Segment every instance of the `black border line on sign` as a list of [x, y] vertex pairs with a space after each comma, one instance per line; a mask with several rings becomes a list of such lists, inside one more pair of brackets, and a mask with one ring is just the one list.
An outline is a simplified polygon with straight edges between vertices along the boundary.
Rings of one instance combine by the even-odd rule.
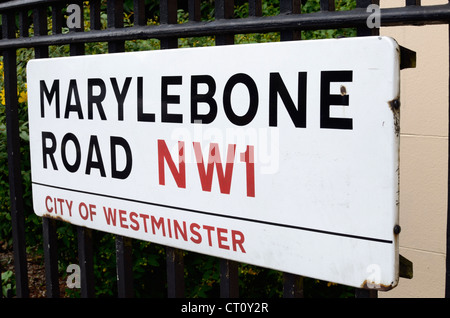
[[297, 226], [286, 224], [271, 222], [240, 217], [220, 214], [212, 212], [198, 210], [180, 207], [157, 203], [133, 199], [98, 193], [67, 188], [53, 185], [36, 182], [32, 182], [32, 184], [36, 185], [68, 191], [97, 196], [114, 199], [149, 205], [170, 209], [173, 209], [187, 212], [219, 217], [234, 219], [242, 221], [258, 223], [273, 226], [283, 227], [287, 228], [324, 234], [344, 237], [389, 244], [393, 244], [392, 240], [381, 239], [377, 238], [360, 236], [317, 229]]

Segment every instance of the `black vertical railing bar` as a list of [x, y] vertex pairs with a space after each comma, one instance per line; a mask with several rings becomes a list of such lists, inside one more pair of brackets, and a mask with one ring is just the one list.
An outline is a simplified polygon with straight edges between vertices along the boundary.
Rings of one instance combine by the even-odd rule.
[[320, 0], [320, 10], [323, 12], [331, 11], [335, 11], [335, 0]]
[[58, 269], [57, 250], [57, 221], [53, 219], [44, 217], [42, 221], [43, 233], [44, 259], [45, 270], [46, 284], [46, 297], [51, 298], [60, 298], [59, 279]]
[[19, 37], [28, 37], [29, 35], [29, 29], [28, 31], [29, 23], [28, 10], [27, 10], [23, 9], [25, 10], [20, 10], [18, 14], [19, 32]]
[[93, 250], [93, 230], [80, 226], [76, 226], [77, 233], [78, 247], [78, 258], [80, 269], [80, 280], [81, 298], [90, 298], [94, 297], [94, 273]]
[[[225, 259], [220, 259], [220, 298], [237, 298], [239, 295], [238, 272], [238, 264], [233, 261]], [[215, 20], [228, 19], [232, 19], [234, 12], [234, 0], [215, 0]], [[234, 34], [225, 34], [223, 35], [216, 35], [215, 40], [215, 45], [219, 46], [222, 45], [230, 45], [234, 44]]]
[[220, 259], [220, 298], [239, 298], [239, 265], [237, 262], [225, 259]]
[[[374, 28], [370, 28], [366, 22], [366, 25], [357, 27], [357, 36], [374, 36], [379, 35], [379, 28], [375, 27]], [[358, 8], [367, 9], [371, 4], [379, 5], [379, 0], [357, 0], [356, 3], [356, 7]]]
[[167, 294], [168, 298], [181, 298], [185, 297], [185, 292], [184, 269], [184, 259], [183, 250], [166, 246], [166, 257], [167, 279]]
[[90, 21], [90, 30], [101, 30], [101, 4], [101, 0], [90, 0], [89, 3], [90, 13], [89, 17]]
[[297, 275], [289, 273], [283, 273], [283, 298], [303, 298], [304, 296], [304, 280], [302, 276]]
[[[301, 0], [280, 0], [280, 15], [295, 14], [300, 14], [301, 12], [301, 6], [302, 2]], [[300, 40], [301, 38], [301, 31], [299, 30], [285, 30], [280, 33], [280, 39], [281, 41], [285, 41]], [[303, 0], [305, 2], [307, 1]]]
[[[234, 10], [234, 0], [215, 0], [215, 20], [224, 20], [233, 18]], [[216, 35], [215, 40], [215, 45], [229, 45], [234, 44], [234, 34], [224, 34], [222, 35]]]
[[[57, 221], [50, 218], [42, 217], [43, 243], [44, 259], [46, 283], [46, 296], [49, 298], [58, 298], [60, 295], [58, 270], [57, 249]], [[47, 35], [48, 31], [46, 7], [41, 5], [33, 9], [33, 18], [34, 36], [40, 36]], [[48, 58], [49, 56], [48, 46], [34, 47], [35, 59], [44, 58]], [[52, 9], [52, 27], [54, 23], [56, 23], [54, 33], [58, 32], [57, 16], [56, 7], [52, 8]]]
[[[160, 0], [160, 24], [164, 25], [173, 24], [177, 24], [177, 0]], [[161, 49], [170, 49], [178, 47], [178, 37], [170, 37], [166, 38], [160, 39], [160, 45]]]
[[189, 18], [189, 22], [196, 22], [201, 21], [201, 1], [199, 0], [188, 0], [188, 8]]
[[[283, 298], [299, 298], [303, 297], [303, 277], [289, 273], [283, 273]], [[300, 14], [302, 2], [299, 0], [280, 0], [280, 14]], [[301, 30], [285, 30], [280, 32], [280, 41], [286, 41], [301, 40]]]
[[[95, 292], [94, 283], [94, 267], [93, 244], [93, 230], [82, 226], [75, 226], [77, 232], [78, 250], [78, 260], [80, 268], [80, 275], [81, 297], [84, 298], [89, 298], [94, 297]], [[85, 55], [85, 43], [74, 43], [70, 45], [70, 55], [72, 56]], [[84, 14], [81, 12], [80, 19], [81, 28], [77, 29], [69, 30], [69, 33], [84, 32]], [[83, 2], [78, 0], [76, 1], [72, 1], [71, 4], [75, 4], [79, 6], [82, 11], [83, 9]]]
[[[114, 1], [112, 0], [108, 0], [106, 8], [107, 8], [107, 27], [110, 29], [116, 29], [123, 28], [124, 24], [123, 19], [123, 0], [118, 0]], [[108, 52], [110, 53], [125, 52], [125, 46], [124, 48], [125, 42], [123, 41], [108, 41]]]
[[147, 18], [145, 6], [145, 0], [134, 0], [133, 2], [134, 16], [134, 26], [145, 26], [147, 23], [146, 17]]
[[[179, 249], [167, 246], [166, 251], [167, 285], [167, 294], [169, 298], [181, 298], [185, 296], [184, 267], [184, 260], [183, 251]], [[177, 24], [177, 0], [160, 0], [160, 24]], [[173, 49], [178, 47], [178, 38], [170, 38], [160, 39], [160, 45], [161, 49]]]
[[118, 297], [121, 298], [130, 298], [134, 297], [133, 276], [132, 248], [132, 239], [122, 236], [116, 236], [116, 263], [117, 275]]
[[[26, 244], [25, 239], [25, 222], [21, 170], [19, 126], [17, 91], [17, 84], [16, 49], [3, 50], [4, 77], [5, 107], [7, 139], [10, 197], [10, 203], [13, 243], [15, 272], [16, 276], [16, 293], [18, 298], [25, 298], [29, 297]], [[9, 11], [2, 14], [2, 35], [3, 39], [10, 39], [15, 38], [16, 30], [15, 11]]]
[[249, 16], [252, 17], [261, 17], [262, 15], [262, 1], [260, 0], [249, 0]]
[[53, 35], [62, 33], [63, 21], [63, 16], [62, 11], [63, 7], [63, 3], [59, 2], [57, 3], [52, 4], [51, 8], [52, 14], [51, 13], [52, 19], [52, 30], [51, 30]]
[[[118, 297], [121, 298], [129, 298], [134, 297], [132, 264], [132, 239], [117, 234], [115, 238], [116, 252], [116, 269], [117, 275]], [[108, 28], [123, 28], [124, 24], [123, 17], [123, 0], [107, 0], [107, 24]], [[108, 52], [111, 53], [125, 52], [125, 45], [124, 41], [113, 41], [108, 43]]]

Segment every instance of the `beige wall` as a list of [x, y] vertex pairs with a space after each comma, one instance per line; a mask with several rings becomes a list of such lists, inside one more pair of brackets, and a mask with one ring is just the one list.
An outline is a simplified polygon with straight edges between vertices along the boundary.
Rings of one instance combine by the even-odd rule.
[[[401, 278], [398, 287], [388, 292], [380, 292], [378, 297], [444, 297], [445, 279], [447, 205], [447, 164], [448, 142], [448, 80], [449, 74], [448, 25], [438, 25], [436, 26], [410, 26], [381, 29], [381, 35], [392, 36], [401, 45], [417, 52], [417, 68], [401, 70], [401, 126], [400, 149], [400, 223], [402, 230], [400, 236], [400, 254], [413, 262], [414, 276], [411, 280]], [[381, 7], [398, 7], [404, 5], [405, 0], [381, 0]], [[445, 4], [448, 0], [422, 0], [422, 5]]]

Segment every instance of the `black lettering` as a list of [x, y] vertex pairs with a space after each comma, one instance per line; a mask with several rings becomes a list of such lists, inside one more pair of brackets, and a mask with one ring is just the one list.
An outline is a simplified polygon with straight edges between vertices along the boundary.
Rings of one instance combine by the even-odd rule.
[[[125, 80], [124, 84], [121, 91], [119, 89], [116, 78], [110, 78], [111, 82], [115, 95], [118, 105], [118, 119], [119, 121], [123, 121], [123, 106], [125, 98], [129, 88], [132, 77], [127, 77]], [[142, 95], [141, 98], [142, 100]]]
[[137, 95], [138, 121], [149, 122], [154, 122], [155, 120], [155, 115], [151, 113], [144, 113], [143, 110], [143, 78], [138, 76], [137, 81]]
[[[255, 116], [257, 112], [259, 100], [258, 92], [256, 84], [250, 76], [242, 73], [239, 73], [232, 76], [227, 82], [224, 89], [223, 100], [223, 104], [225, 113], [229, 120], [234, 124], [240, 126], [246, 125], [252, 121]], [[231, 103], [231, 95], [233, 88], [239, 83], [244, 84], [247, 88], [249, 92], [250, 101], [248, 110], [246, 114], [239, 116], [233, 111]]]
[[353, 129], [353, 123], [352, 118], [342, 118], [330, 117], [330, 106], [333, 105], [349, 106], [349, 94], [343, 94], [335, 95], [330, 94], [330, 82], [351, 82], [353, 73], [352, 71], [321, 71], [321, 86], [320, 117], [320, 128], [342, 129], [346, 129], [350, 130]]
[[168, 114], [168, 104], [180, 104], [180, 95], [168, 95], [168, 85], [182, 85], [182, 76], [168, 76], [161, 78], [161, 121], [163, 122], [178, 123], [182, 123], [182, 114]]
[[[61, 147], [61, 157], [64, 165], [67, 170], [72, 173], [77, 171], [80, 165], [81, 159], [81, 148], [78, 140], [75, 135], [71, 133], [67, 133], [63, 138], [62, 140]], [[75, 153], [76, 156], [74, 164], [70, 164], [67, 159], [66, 152], [66, 146], [69, 141], [70, 141], [74, 144], [76, 152]]]
[[[115, 136], [111, 136], [110, 140], [111, 154], [111, 174], [113, 178], [122, 179], [126, 179], [131, 172], [132, 166], [132, 158], [131, 149], [128, 143], [124, 138]], [[116, 146], [120, 146], [124, 149], [126, 157], [126, 164], [123, 170], [119, 171], [117, 168], [116, 150]]]
[[[212, 76], [206, 75], [200, 75], [196, 76], [191, 76], [191, 123], [200, 122], [204, 124], [208, 124], [214, 121], [217, 114], [217, 104], [213, 97], [215, 93], [216, 89], [216, 85], [214, 80]], [[209, 106], [209, 112], [206, 114], [198, 114], [198, 103], [207, 103]], [[204, 94], [198, 94], [198, 83], [206, 84], [208, 87], [208, 91]]]
[[40, 80], [40, 101], [41, 113], [41, 117], [44, 118], [44, 94], [49, 104], [50, 105], [54, 97], [55, 97], [55, 110], [56, 118], [60, 118], [60, 113], [59, 84], [59, 80], [54, 80], [51, 88], [49, 93], [49, 91], [44, 80]]
[[[106, 177], [106, 175], [100, 149], [97, 136], [93, 135], [92, 135], [90, 139], [87, 160], [85, 173], [88, 175], [90, 174], [92, 168], [94, 168], [99, 169], [101, 177]], [[93, 161], [93, 156], [94, 150], [97, 160], [98, 161]]]
[[[44, 132], [43, 130], [42, 135], [42, 142], [43, 162], [43, 168], [47, 169], [47, 157], [48, 155], [50, 159], [54, 170], [58, 170], [54, 156], [54, 154], [56, 150], [57, 142], [56, 144], [56, 139], [53, 133], [49, 132]], [[47, 144], [46, 140], [51, 140], [52, 143], [50, 147], [47, 146]]]
[[[93, 105], [96, 104], [97, 106], [98, 111], [102, 120], [106, 120], [106, 117], [103, 108], [102, 104], [101, 104], [104, 99], [106, 95], [106, 88], [105, 84], [103, 80], [99, 78], [92, 78], [88, 79], [88, 119], [93, 119]], [[93, 92], [93, 87], [96, 86], [100, 88], [100, 92], [99, 95], [94, 95]]]
[[[78, 113], [78, 117], [79, 119], [83, 119], [82, 109], [81, 108], [81, 104], [78, 91], [76, 80], [72, 79], [69, 83], [69, 88], [68, 93], [64, 118], [69, 118], [69, 112], [73, 111]], [[75, 99], [75, 103], [73, 106], [71, 103], [72, 98], [72, 94], [74, 95]]]
[[295, 127], [300, 128], [306, 128], [306, 111], [307, 89], [307, 72], [298, 72], [298, 91], [297, 108], [291, 98], [287, 89], [279, 73], [270, 73], [269, 94], [269, 126], [277, 127], [277, 117], [278, 113], [277, 109], [278, 99], [278, 95], [280, 96], [291, 119]]

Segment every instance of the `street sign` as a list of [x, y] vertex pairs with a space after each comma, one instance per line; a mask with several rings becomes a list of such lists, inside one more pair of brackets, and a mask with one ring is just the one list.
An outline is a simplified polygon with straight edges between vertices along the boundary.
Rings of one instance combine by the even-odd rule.
[[386, 37], [321, 40], [181, 49], [31, 60], [27, 68], [33, 201], [34, 211], [41, 216], [57, 218], [73, 224], [178, 248], [352, 286], [385, 289], [393, 288], [398, 282], [398, 236], [394, 231], [398, 221], [399, 81], [399, 47], [393, 39]]

